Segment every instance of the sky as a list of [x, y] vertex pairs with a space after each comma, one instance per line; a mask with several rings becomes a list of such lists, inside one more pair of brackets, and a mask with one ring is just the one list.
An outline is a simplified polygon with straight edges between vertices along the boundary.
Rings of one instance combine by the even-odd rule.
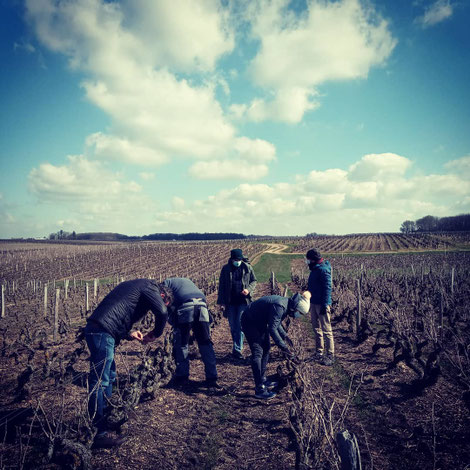
[[0, 0], [0, 238], [48, 236], [52, 232], [117, 232], [133, 236], [164, 232], [232, 232], [263, 235], [287, 235], [398, 232], [402, 222], [430, 215], [441, 217], [470, 213], [470, 0], [461, 0], [89, 0]]

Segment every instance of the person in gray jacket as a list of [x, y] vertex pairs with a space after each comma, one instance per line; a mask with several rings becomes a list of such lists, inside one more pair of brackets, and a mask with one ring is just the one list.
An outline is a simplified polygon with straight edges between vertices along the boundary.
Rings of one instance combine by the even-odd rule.
[[205, 369], [206, 385], [213, 388], [221, 388], [217, 383], [216, 359], [210, 334], [210, 325], [211, 321], [204, 294], [190, 279], [174, 277], [165, 280], [162, 284], [171, 290], [173, 295], [173, 301], [169, 316], [169, 322], [173, 326], [174, 342], [174, 354], [176, 365], [174, 384], [183, 385], [189, 382], [190, 365], [188, 356], [190, 331], [194, 333]]
[[295, 357], [286, 342], [287, 335], [281, 323], [288, 315], [295, 318], [308, 313], [310, 306], [310, 292], [305, 291], [302, 295], [298, 293], [289, 298], [277, 295], [264, 296], [252, 303], [244, 312], [241, 323], [252, 353], [251, 362], [255, 385], [255, 397], [262, 399], [271, 399], [276, 395], [271, 389], [276, 387], [278, 383], [267, 381], [265, 374], [269, 357], [271, 337], [275, 343], [290, 359]]
[[256, 286], [257, 280], [252, 267], [244, 256], [241, 249], [233, 249], [230, 254], [230, 258], [227, 264], [223, 266], [219, 278], [218, 295], [217, 304], [220, 305], [224, 315], [228, 320], [230, 327], [233, 344], [232, 351], [232, 356], [236, 359], [243, 359], [243, 348], [244, 336], [241, 327], [241, 318], [243, 313], [247, 307], [252, 301], [252, 296]]

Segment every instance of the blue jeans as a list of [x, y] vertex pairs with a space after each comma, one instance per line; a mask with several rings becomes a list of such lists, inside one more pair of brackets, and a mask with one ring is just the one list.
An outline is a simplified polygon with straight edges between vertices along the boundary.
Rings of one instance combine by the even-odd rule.
[[243, 313], [248, 306], [249, 305], [244, 304], [240, 305], [227, 305], [227, 317], [229, 322], [233, 344], [233, 352], [237, 352], [241, 353], [243, 349], [244, 335], [241, 328], [241, 318]]
[[98, 430], [98, 434], [102, 434], [106, 432], [106, 421], [104, 417], [107, 401], [111, 397], [113, 385], [116, 378], [116, 370], [114, 358], [115, 342], [114, 338], [109, 334], [103, 331], [98, 327], [92, 324], [88, 323], [84, 331], [86, 340], [90, 353], [90, 371], [88, 380], [89, 386], [88, 412]]
[[189, 377], [189, 370], [190, 368], [188, 356], [189, 346], [189, 339], [191, 328], [193, 331], [205, 369], [205, 373], [206, 379], [217, 380], [216, 357], [210, 337], [210, 327], [209, 322], [203, 322], [195, 321], [191, 323], [184, 323], [175, 325], [173, 330], [174, 354], [176, 364], [175, 377]]

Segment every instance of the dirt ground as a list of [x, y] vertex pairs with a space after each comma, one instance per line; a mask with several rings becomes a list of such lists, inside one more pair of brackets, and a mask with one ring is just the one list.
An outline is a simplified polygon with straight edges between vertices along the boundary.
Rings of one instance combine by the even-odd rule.
[[[295, 445], [289, 423], [290, 387], [282, 388], [273, 400], [266, 402], [255, 399], [251, 368], [248, 362], [231, 359], [232, 343], [227, 319], [223, 320], [213, 331], [213, 340], [218, 364], [219, 382], [225, 389], [215, 392], [203, 386], [204, 374], [203, 365], [194, 349], [191, 362], [190, 385], [184, 388], [167, 386], [161, 389], [154, 400], [140, 403], [122, 428], [127, 440], [117, 449], [93, 450], [92, 465], [94, 469], [187, 470], [203, 469], [226, 470], [279, 470], [295, 468]], [[442, 469], [468, 470], [470, 462], [470, 433], [469, 410], [462, 398], [462, 391], [445, 369], [435, 385], [424, 390], [421, 395], [413, 396], [407, 387], [415, 377], [412, 371], [401, 365], [383, 375], [373, 374], [390, 362], [390, 350], [383, 350], [371, 357], [373, 338], [357, 345], [345, 321], [334, 325], [337, 363], [332, 367], [313, 365], [315, 380], [323, 385], [323, 391], [330, 400], [345, 397], [352, 377], [362, 376], [362, 384], [345, 421], [345, 426], [357, 436], [365, 469], [395, 470]], [[10, 407], [18, 371], [4, 358], [2, 362], [2, 408]], [[138, 363], [138, 355], [144, 346], [134, 343], [123, 343], [116, 358], [118, 371], [125, 374], [130, 366]], [[278, 365], [284, 365], [284, 359], [274, 345], [267, 375], [274, 378]], [[308, 345], [303, 355], [315, 352], [309, 322], [299, 320]], [[86, 390], [77, 383], [70, 392], [70, 403], [86, 402]], [[0, 469], [21, 468], [15, 463], [1, 459]], [[268, 294], [268, 284], [259, 284], [256, 297]], [[48, 402], [44, 394], [44, 406], [55, 406], [59, 403]], [[87, 364], [83, 359], [80, 369], [86, 372]], [[250, 355], [246, 344], [244, 354]], [[23, 468], [37, 468], [33, 464]], [[18, 402], [17, 407], [26, 405]]]

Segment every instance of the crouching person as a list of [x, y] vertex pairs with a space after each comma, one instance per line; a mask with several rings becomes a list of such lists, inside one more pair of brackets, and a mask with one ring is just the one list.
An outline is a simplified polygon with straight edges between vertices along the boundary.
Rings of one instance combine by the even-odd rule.
[[[123, 340], [135, 340], [146, 343], [153, 341], [162, 334], [167, 320], [167, 306], [171, 304], [172, 298], [171, 290], [148, 279], [137, 279], [124, 282], [115, 287], [101, 302], [88, 319], [84, 332], [85, 337], [90, 353], [90, 362], [88, 408], [89, 414], [97, 431], [94, 443], [94, 448], [101, 448], [117, 446], [123, 443], [123, 438], [113, 438], [108, 433], [105, 416], [107, 404], [112, 393], [113, 384], [116, 377], [116, 368], [114, 359], [115, 347]], [[146, 315], [148, 311], [152, 311], [155, 316], [155, 329], [144, 336], [140, 331], [131, 332], [132, 326]]]
[[287, 336], [281, 322], [289, 315], [294, 318], [304, 315], [309, 311], [311, 293], [306, 291], [302, 294], [296, 294], [289, 298], [276, 295], [262, 297], [248, 306], [242, 317], [242, 328], [251, 350], [251, 363], [255, 385], [255, 397], [262, 399], [271, 399], [276, 395], [271, 389], [276, 387], [277, 383], [267, 381], [265, 374], [269, 358], [270, 346], [270, 336], [283, 352], [292, 357], [293, 355], [285, 341]]
[[165, 280], [162, 284], [172, 290], [174, 298], [169, 320], [173, 327], [174, 341], [174, 354], [176, 365], [174, 384], [184, 385], [189, 382], [190, 365], [188, 356], [190, 331], [193, 331], [205, 369], [206, 386], [217, 388], [221, 388], [217, 383], [216, 357], [210, 335], [210, 319], [205, 296], [201, 290], [189, 279], [173, 277]]

